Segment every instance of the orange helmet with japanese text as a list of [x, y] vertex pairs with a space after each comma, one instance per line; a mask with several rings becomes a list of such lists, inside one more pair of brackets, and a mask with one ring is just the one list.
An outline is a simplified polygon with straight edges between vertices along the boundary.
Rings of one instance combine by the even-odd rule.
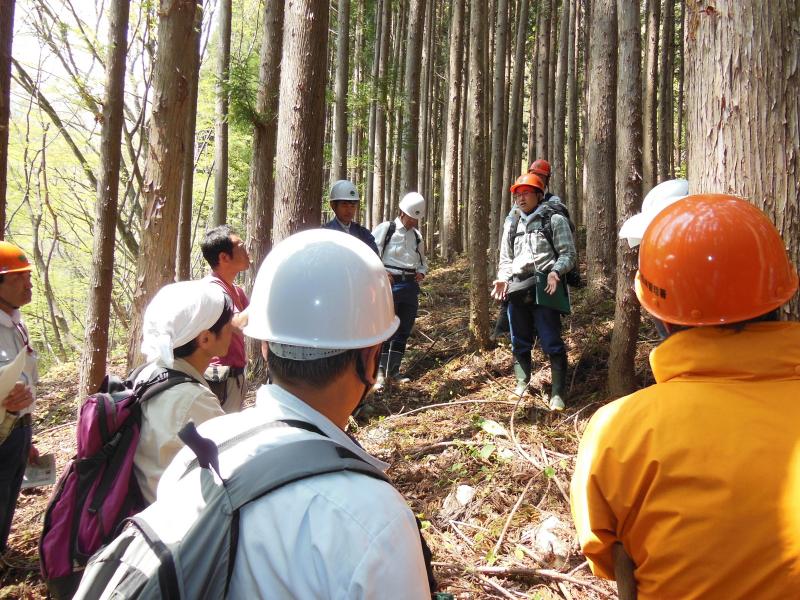
[[529, 167], [528, 172], [531, 173], [546, 177], [550, 177], [551, 173], [551, 168], [550, 164], [547, 160], [541, 159], [535, 159]]
[[642, 306], [657, 318], [668, 323], [691, 326], [706, 326], [745, 321], [768, 313], [789, 301], [798, 289], [798, 273], [791, 263], [784, 244], [774, 225], [763, 212], [745, 200], [731, 195], [715, 194], [690, 195], [664, 209], [653, 220], [644, 234], [639, 251], [639, 268], [635, 280], [635, 292]]
[[0, 241], [0, 275], [8, 273], [31, 271], [32, 267], [28, 260], [24, 251], [14, 244], [4, 241]]
[[513, 194], [520, 192], [520, 188], [527, 187], [531, 187], [537, 189], [542, 192], [544, 192], [545, 186], [540, 177], [531, 173], [525, 173], [517, 178], [514, 184], [510, 188], [510, 192]]

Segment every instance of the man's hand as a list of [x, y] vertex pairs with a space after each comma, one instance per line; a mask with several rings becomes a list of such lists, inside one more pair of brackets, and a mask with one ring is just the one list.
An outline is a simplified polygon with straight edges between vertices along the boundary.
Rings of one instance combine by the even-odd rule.
[[28, 463], [34, 465], [38, 465], [40, 454], [38, 450], [32, 442], [29, 450]]
[[387, 271], [387, 276], [389, 280], [390, 284], [390, 286], [394, 284], [394, 279], [393, 274]]
[[8, 411], [17, 412], [31, 405], [33, 401], [33, 396], [30, 388], [22, 382], [17, 382], [2, 402], [2, 404]]
[[415, 275], [415, 281], [419, 283], [420, 282], [425, 278], [425, 274], [420, 272], [417, 272]]
[[550, 295], [554, 294], [560, 281], [560, 277], [556, 271], [550, 271], [547, 276], [547, 283], [545, 287], [545, 291]]
[[499, 301], [505, 300], [507, 294], [508, 282], [506, 281], [495, 280], [493, 283], [493, 289], [491, 293], [492, 297]]
[[246, 311], [235, 314], [231, 320], [231, 325], [241, 333], [246, 325], [248, 324], [249, 315]]

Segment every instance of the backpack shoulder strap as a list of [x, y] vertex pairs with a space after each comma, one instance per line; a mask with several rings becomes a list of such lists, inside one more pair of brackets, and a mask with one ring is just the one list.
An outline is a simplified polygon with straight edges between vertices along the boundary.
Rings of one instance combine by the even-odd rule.
[[515, 255], [514, 241], [517, 236], [517, 230], [519, 222], [521, 217], [518, 211], [514, 211], [508, 233], [509, 255], [512, 261]]
[[199, 380], [192, 376], [177, 370], [167, 368], [158, 370], [146, 381], [142, 382], [134, 388], [134, 392], [139, 395], [139, 402], [142, 403], [176, 385], [193, 382], [203, 384]]
[[389, 224], [388, 228], [385, 234], [381, 250], [381, 258], [383, 259], [385, 252], [387, 246], [391, 238], [394, 234], [396, 230], [396, 224], [393, 219]]

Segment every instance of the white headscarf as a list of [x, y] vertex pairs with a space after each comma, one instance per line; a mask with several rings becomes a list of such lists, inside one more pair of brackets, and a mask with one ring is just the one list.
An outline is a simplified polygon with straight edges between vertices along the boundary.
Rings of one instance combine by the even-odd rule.
[[222, 314], [225, 304], [225, 298], [222, 290], [218, 285], [202, 281], [187, 281], [166, 285], [158, 291], [146, 308], [143, 325], [143, 336], [141, 350], [145, 355], [148, 362], [160, 358], [167, 367], [171, 367], [174, 361], [173, 350], [194, 339], [202, 332], [213, 326]]

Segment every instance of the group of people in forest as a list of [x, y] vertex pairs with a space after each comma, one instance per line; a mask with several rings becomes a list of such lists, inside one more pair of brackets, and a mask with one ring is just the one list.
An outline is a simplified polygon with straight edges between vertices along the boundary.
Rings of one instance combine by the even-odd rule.
[[[740, 197], [710, 194], [689, 195], [686, 181], [660, 183], [646, 198], [641, 212], [624, 223], [619, 235], [640, 248], [634, 292], [663, 339], [649, 357], [657, 383], [598, 409], [583, 435], [571, 487], [571, 505], [580, 545], [596, 575], [616, 580], [622, 598], [785, 598], [800, 587], [800, 324], [779, 321], [779, 311], [798, 292], [798, 274], [775, 227], [765, 214]], [[299, 440], [330, 439], [347, 455], [383, 472], [389, 466], [369, 455], [345, 431], [350, 417], [372, 392], [404, 379], [400, 366], [418, 311], [420, 285], [429, 270], [418, 223], [426, 214], [425, 198], [413, 191], [400, 199], [398, 217], [369, 231], [355, 221], [360, 197], [353, 183], [341, 179], [332, 186], [329, 199], [335, 217], [321, 229], [298, 233], [277, 244], [259, 267], [250, 301], [233, 280], [250, 265], [242, 239], [226, 226], [208, 231], [201, 249], [213, 272], [205, 280], [170, 284], [157, 293], [145, 312], [142, 349], [149, 363], [136, 377], [145, 382], [157, 369], [174, 369], [192, 380], [163, 392], [144, 406], [141, 440], [136, 457], [136, 477], [147, 500], [177, 512], [204, 504], [202, 488], [189, 492], [181, 480], [195, 457], [177, 433], [189, 420], [220, 453], [216, 472], [226, 476], [242, 469], [258, 454]], [[241, 507], [226, 588], [228, 597], [333, 598], [430, 598], [435, 589], [427, 547], [406, 501], [388, 482], [355, 471], [339, 470], [289, 483]], [[566, 278], [578, 260], [570, 219], [560, 199], [548, 191], [550, 165], [540, 158], [510, 186], [515, 203], [504, 224], [493, 297], [507, 305], [517, 396], [525, 395], [530, 385], [533, 343], [537, 338], [551, 365], [550, 410], [565, 410], [567, 357], [560, 320], [570, 309]], [[21, 380], [2, 401], [3, 437], [0, 449], [0, 503], [3, 552], [27, 458], [32, 455], [30, 417], [35, 395], [36, 359], [18, 309], [31, 301], [31, 266], [21, 249], [0, 242], [0, 364], [26, 353]], [[260, 341], [271, 379], [257, 390], [255, 407], [244, 411], [244, 335]]]

